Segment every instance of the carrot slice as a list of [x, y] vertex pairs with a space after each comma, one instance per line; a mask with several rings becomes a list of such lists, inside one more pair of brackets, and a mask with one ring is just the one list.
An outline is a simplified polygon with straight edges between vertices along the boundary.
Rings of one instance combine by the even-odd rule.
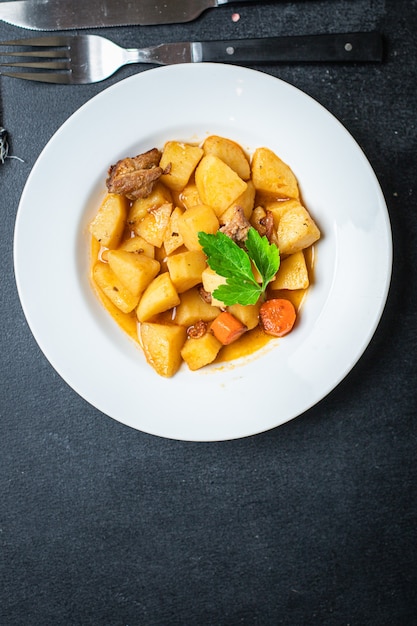
[[247, 327], [239, 320], [227, 311], [222, 311], [211, 324], [211, 330], [216, 338], [224, 345], [228, 345], [236, 340], [247, 331]]
[[281, 337], [290, 332], [296, 320], [296, 312], [293, 304], [287, 299], [276, 298], [268, 300], [261, 305], [259, 314], [262, 327], [266, 333], [277, 337]]

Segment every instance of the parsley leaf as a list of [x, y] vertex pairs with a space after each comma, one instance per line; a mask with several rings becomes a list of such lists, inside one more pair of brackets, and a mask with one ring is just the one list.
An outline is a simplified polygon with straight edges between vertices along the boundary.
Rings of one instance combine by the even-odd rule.
[[208, 263], [210, 267], [220, 275], [227, 278], [241, 276], [254, 280], [249, 257], [245, 250], [241, 248], [229, 237], [220, 231], [217, 231], [214, 235], [203, 232], [198, 233], [199, 242], [208, 258]]
[[264, 292], [268, 284], [273, 278], [279, 268], [280, 260], [279, 250], [275, 244], [270, 244], [266, 236], [262, 237], [255, 228], [249, 228], [248, 235], [245, 244], [250, 257], [255, 265], [263, 280], [262, 286], [262, 290]]
[[[207, 262], [211, 269], [226, 279], [226, 283], [221, 285], [213, 291], [213, 295], [227, 306], [237, 303], [243, 305], [255, 304], [266, 289], [279, 267], [279, 252], [276, 246], [269, 243], [266, 237], [261, 237], [254, 227], [249, 229], [246, 244], [247, 251], [240, 247], [230, 238], [219, 230], [214, 234], [199, 232], [198, 237], [203, 250], [207, 257]], [[253, 273], [251, 260], [262, 277], [262, 285], [257, 282]]]

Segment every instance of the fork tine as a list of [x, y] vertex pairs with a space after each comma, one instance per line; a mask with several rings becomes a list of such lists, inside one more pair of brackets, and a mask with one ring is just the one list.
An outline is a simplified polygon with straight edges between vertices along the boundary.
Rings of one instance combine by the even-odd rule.
[[[47, 70], [68, 70], [67, 73], [39, 72], [0, 72], [5, 76], [40, 82], [68, 84], [71, 82], [71, 75], [68, 71], [70, 69], [69, 50], [70, 38], [59, 36], [47, 36], [24, 39], [20, 39], [0, 42], [0, 45], [11, 46], [33, 47], [35, 49], [22, 51], [0, 51], [0, 55], [5, 61], [0, 63], [0, 67], [14, 67]], [[27, 58], [38, 58], [61, 59], [56, 61], [51, 60], [47, 61], [25, 60]], [[24, 57], [24, 59], [17, 61], [7, 61], [4, 57]]]
[[[32, 47], [32, 50], [18, 51], [0, 51], [0, 56], [4, 58], [4, 62], [0, 63], [0, 66], [15, 67], [49, 70], [70, 70], [69, 49], [69, 42], [68, 38], [59, 36], [49, 36], [47, 37], [34, 37], [27, 39], [14, 39], [10, 41], [2, 41], [0, 45], [9, 46], [17, 46]], [[33, 74], [33, 76], [16, 73], [12, 75], [16, 78], [23, 78], [45, 82], [46, 74]], [[24, 57], [19, 61], [9, 61], [4, 57]], [[37, 58], [62, 59], [55, 61], [38, 61]], [[58, 73], [49, 80], [49, 82], [57, 82]], [[68, 80], [59, 79], [59, 82], [68, 82]], [[50, 49], [44, 50], [38, 48], [48, 48]], [[25, 58], [36, 59], [31, 61]], [[8, 75], [5, 71], [3, 75]]]
[[4, 52], [0, 51], [0, 56], [27, 57], [34, 57], [38, 58], [41, 57], [56, 58], [69, 57], [69, 50], [56, 49], [44, 50], [36, 50], [31, 51], [15, 52], [8, 51]]
[[46, 69], [65, 70], [69, 69], [69, 61], [40, 61], [38, 62], [4, 62], [0, 63], [0, 66], [5, 67], [3, 66], [14, 67], [27, 68]]
[[71, 84], [71, 73], [66, 73], [56, 74], [52, 72], [30, 72], [26, 73], [16, 72], [1, 72], [1, 75], [6, 76], [13, 78], [17, 78], [25, 80], [47, 83], [60, 84]]
[[0, 45], [15, 46], [47, 46], [62, 47], [69, 46], [71, 42], [71, 38], [63, 36], [48, 36], [44, 37], [37, 37], [25, 39], [19, 39], [7, 41], [1, 41]]

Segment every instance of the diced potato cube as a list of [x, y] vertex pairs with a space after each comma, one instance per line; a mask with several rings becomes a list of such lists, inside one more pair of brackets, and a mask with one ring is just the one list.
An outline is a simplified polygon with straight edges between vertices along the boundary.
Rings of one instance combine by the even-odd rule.
[[249, 180], [251, 173], [249, 161], [240, 145], [229, 139], [214, 135], [210, 136], [204, 141], [203, 148], [205, 154], [213, 154], [222, 160], [238, 174], [238, 176], [244, 180]]
[[185, 291], [202, 282], [202, 271], [207, 267], [206, 256], [202, 251], [196, 250], [187, 250], [187, 251], [169, 256], [167, 259], [167, 265], [170, 276], [176, 290], [179, 294]]
[[184, 245], [190, 250], [201, 250], [201, 246], [198, 240], [198, 233], [202, 231], [211, 234], [216, 233], [219, 227], [219, 222], [213, 209], [209, 206], [202, 204], [187, 209], [178, 221], [178, 225], [179, 231], [183, 239]]
[[183, 326], [187, 327], [195, 323], [200, 320], [208, 322], [214, 320], [220, 312], [220, 309], [204, 301], [201, 297], [197, 288], [195, 287], [185, 292], [180, 295], [180, 304], [176, 307], [175, 322]]
[[320, 231], [308, 212], [302, 205], [294, 207], [283, 214], [279, 222], [277, 231], [278, 243], [281, 255], [288, 255], [293, 254], [298, 251], [307, 248], [320, 238]]
[[[213, 295], [214, 290], [222, 284], [226, 284], [226, 278], [219, 275], [213, 270], [208, 266], [202, 273], [202, 282], [204, 290]], [[216, 307], [223, 307], [225, 306], [223, 302], [217, 299], [212, 295], [212, 305]]]
[[164, 245], [167, 256], [183, 245], [183, 239], [179, 231], [178, 224], [179, 218], [183, 215], [184, 211], [180, 207], [175, 207], [171, 214], [168, 226], [165, 233], [164, 241]]
[[273, 216], [274, 223], [274, 227], [277, 231], [279, 222], [282, 216], [288, 211], [292, 209], [301, 205], [300, 201], [296, 199], [290, 199], [288, 200], [282, 200], [267, 202], [266, 201], [264, 205], [265, 209], [271, 212]]
[[172, 202], [171, 191], [159, 181], [157, 181], [149, 195], [143, 198], [139, 198], [132, 203], [128, 215], [128, 224], [131, 229], [134, 230], [139, 222], [150, 212], [158, 208], [164, 204]]
[[243, 210], [245, 217], [249, 220], [251, 216], [254, 206], [255, 199], [255, 195], [256, 191], [252, 181], [248, 179], [246, 190], [234, 201], [232, 205], [223, 212], [220, 217], [220, 223], [225, 224], [231, 220], [237, 208], [241, 208]]
[[186, 340], [186, 328], [179, 326], [145, 322], [140, 325], [140, 341], [147, 361], [161, 377], [172, 377], [178, 370], [182, 364], [181, 350]]
[[155, 277], [145, 290], [139, 302], [136, 312], [139, 322], [145, 322], [150, 320], [156, 315], [174, 307], [180, 303], [180, 299], [176, 290], [171, 280], [168, 271]]
[[261, 304], [260, 300], [256, 304], [252, 305], [246, 305], [236, 304], [228, 306], [227, 310], [247, 327], [248, 331], [258, 326], [259, 320], [259, 311]]
[[105, 247], [110, 248], [118, 247], [124, 231], [128, 207], [128, 202], [126, 198], [118, 194], [106, 194], [104, 199], [95, 217], [90, 224], [89, 229], [92, 236]]
[[198, 166], [195, 173], [195, 180], [200, 197], [203, 203], [212, 207], [218, 217], [247, 189], [247, 183], [240, 178], [237, 173], [224, 162], [215, 155], [210, 154], [203, 157]]
[[148, 213], [136, 226], [135, 229], [136, 234], [142, 237], [151, 244], [159, 248], [163, 243], [168, 226], [173, 207], [171, 203], [166, 203]]
[[180, 194], [180, 201], [183, 207], [187, 209], [202, 203], [198, 191], [196, 184], [193, 182], [186, 185]]
[[252, 174], [252, 179], [256, 189], [278, 197], [299, 198], [299, 192], [297, 180], [291, 168], [278, 157], [272, 150], [263, 147], [256, 149], [253, 155], [251, 164]]
[[181, 351], [181, 355], [183, 359], [187, 364], [190, 370], [195, 371], [213, 362], [217, 356], [222, 346], [222, 345], [211, 332], [206, 332], [201, 338], [188, 338]]
[[[98, 298], [102, 303], [106, 310], [116, 322], [121, 329], [125, 332], [135, 341], [137, 341], [137, 319], [134, 310], [128, 313], [125, 313], [118, 308], [114, 304], [105, 294], [103, 290], [99, 287], [94, 279], [93, 274], [94, 267], [97, 262], [97, 255], [100, 247], [97, 241], [93, 237], [92, 246], [92, 259], [96, 259], [92, 262], [91, 269], [91, 282]], [[108, 263], [104, 264], [108, 268]]]
[[160, 162], [160, 167], [165, 170], [168, 167], [170, 167], [169, 173], [161, 175], [161, 181], [171, 189], [178, 190], [183, 189], [188, 182], [198, 163], [203, 155], [203, 151], [200, 147], [185, 143], [174, 141], [170, 141], [165, 144]]
[[308, 271], [303, 251], [299, 251], [282, 260], [276, 278], [270, 284], [270, 288], [273, 290], [278, 290], [285, 289], [289, 290], [306, 289], [309, 285], [309, 278]]
[[155, 257], [155, 247], [140, 236], [134, 236], [122, 242], [118, 248], [119, 250], [123, 250], [137, 254], [142, 254], [148, 257], [153, 258]]
[[94, 264], [92, 276], [95, 283], [116, 307], [124, 313], [129, 313], [137, 306], [139, 297], [131, 293], [131, 292], [119, 279], [108, 264], [99, 261]]
[[138, 296], [142, 293], [153, 279], [158, 273], [160, 268], [159, 262], [145, 255], [140, 255], [123, 250], [109, 250], [107, 257], [109, 265], [118, 278], [129, 290], [133, 295]]

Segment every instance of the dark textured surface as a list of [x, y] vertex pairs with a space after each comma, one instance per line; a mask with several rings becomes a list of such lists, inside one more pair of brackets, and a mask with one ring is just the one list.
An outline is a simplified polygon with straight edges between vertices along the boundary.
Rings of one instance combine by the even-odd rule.
[[[416, 565], [416, 420], [417, 274], [415, 256], [417, 237], [416, 196], [416, 105], [417, 3], [413, 0], [303, 0], [228, 6], [208, 12], [191, 25], [104, 30], [100, 32], [129, 47], [176, 40], [380, 29], [385, 34], [387, 55], [381, 66], [267, 66], [262, 69], [302, 89], [328, 108], [346, 127], [362, 147], [380, 181], [389, 207], [394, 239], [394, 266], [392, 286], [383, 319], [364, 357], [336, 390], [310, 411], [276, 430], [239, 441], [204, 444], [169, 441], [134, 431], [97, 412], [73, 392], [51, 368], [32, 337], [20, 307], [13, 274], [13, 229], [21, 191], [38, 155], [59, 126], [82, 104], [112, 83], [145, 68], [127, 67], [105, 83], [79, 87], [38, 85], [0, 77], [0, 120], [9, 131], [11, 154], [25, 160], [9, 159], [0, 168], [1, 237], [0, 488], [0, 624], [6, 626], [48, 625], [175, 626], [291, 625], [411, 626], [417, 624]], [[0, 40], [27, 36], [31, 33], [0, 23]], [[236, 10], [241, 16], [237, 23], [230, 18]]]

